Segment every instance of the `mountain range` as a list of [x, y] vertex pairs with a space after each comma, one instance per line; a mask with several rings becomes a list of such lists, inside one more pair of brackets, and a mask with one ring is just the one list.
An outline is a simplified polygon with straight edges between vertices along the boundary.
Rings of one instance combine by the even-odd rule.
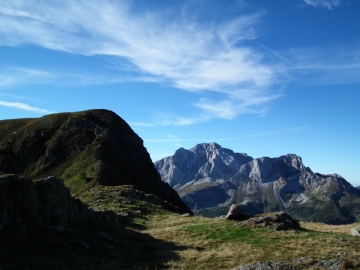
[[183, 201], [196, 213], [208, 216], [214, 216], [226, 213], [229, 205], [234, 204], [241, 205], [245, 214], [255, 214], [279, 211], [284, 211], [296, 218], [303, 221], [323, 222], [330, 224], [341, 224], [355, 222], [360, 216], [360, 190], [354, 187], [338, 174], [326, 174], [315, 173], [308, 167], [304, 166], [301, 157], [294, 154], [289, 154], [274, 158], [267, 157], [253, 158], [243, 153], [236, 153], [215, 143], [201, 143], [188, 150], [182, 148], [178, 149], [173, 156], [166, 157], [154, 163], [155, 167], [160, 174], [163, 181], [167, 183], [177, 191]]

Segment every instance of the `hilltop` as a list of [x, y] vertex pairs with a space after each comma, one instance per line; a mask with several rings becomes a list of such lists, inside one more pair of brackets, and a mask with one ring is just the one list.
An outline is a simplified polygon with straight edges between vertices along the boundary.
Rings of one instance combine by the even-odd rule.
[[46, 115], [40, 118], [5, 120], [0, 121], [0, 172], [7, 174], [17, 174], [30, 179], [35, 180], [52, 176], [63, 179], [65, 184], [73, 194], [81, 194], [98, 186], [110, 186], [131, 185], [137, 190], [146, 194], [153, 194], [161, 201], [162, 207], [180, 213], [190, 212], [189, 208], [181, 201], [177, 193], [167, 184], [162, 181], [152, 162], [148, 153], [143, 145], [143, 141], [133, 131], [125, 121], [110, 110], [89, 110], [72, 113], [62, 113]]
[[179, 194], [182, 199], [193, 211], [206, 216], [218, 216], [226, 213], [230, 204], [240, 204], [247, 214], [255, 214], [279, 211], [284, 211], [290, 214], [295, 218], [304, 221], [310, 221], [323, 222], [331, 224], [340, 224], [356, 222], [360, 215], [360, 192], [338, 174], [325, 175], [314, 172], [303, 164], [301, 157], [294, 154], [289, 154], [273, 158], [265, 157], [253, 158], [243, 153], [236, 153], [215, 143], [203, 143], [195, 146], [189, 150], [182, 148], [178, 149], [173, 156], [167, 157], [154, 163], [164, 182], [169, 183]]

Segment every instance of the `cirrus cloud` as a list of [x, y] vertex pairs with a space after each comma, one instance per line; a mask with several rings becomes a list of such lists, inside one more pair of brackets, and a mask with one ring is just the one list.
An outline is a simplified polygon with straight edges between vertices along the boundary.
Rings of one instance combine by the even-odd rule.
[[[191, 124], [215, 118], [231, 119], [242, 113], [252, 113], [264, 110], [258, 108], [280, 96], [267, 91], [275, 85], [281, 75], [276, 66], [263, 64], [263, 54], [245, 45], [244, 41], [251, 41], [257, 37], [255, 27], [265, 13], [246, 14], [217, 23], [195, 21], [184, 16], [175, 9], [138, 11], [127, 1], [93, 0], [84, 1], [56, 0], [50, 2], [30, 0], [3, 0], [0, 4], [0, 45], [15, 46], [30, 44], [48, 49], [83, 55], [105, 55], [113, 57], [120, 62], [130, 64], [132, 71], [136, 71], [140, 80], [154, 81], [187, 91], [199, 93], [204, 92], [221, 94], [221, 102], [201, 99], [193, 104], [201, 110], [201, 114], [190, 118], [175, 116], [175, 122], [168, 118], [168, 124]], [[252, 103], [255, 96], [258, 98], [256, 104]]]
[[317, 7], [325, 7], [329, 9], [333, 9], [332, 8], [340, 5], [340, 0], [304, 0], [305, 3], [309, 5], [311, 5]]

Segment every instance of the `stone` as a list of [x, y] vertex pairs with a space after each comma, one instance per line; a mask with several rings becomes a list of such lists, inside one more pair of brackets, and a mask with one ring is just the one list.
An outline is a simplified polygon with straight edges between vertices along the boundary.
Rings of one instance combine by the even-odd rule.
[[294, 259], [294, 262], [297, 263], [302, 263], [306, 261], [307, 259], [307, 257], [301, 257]]
[[284, 212], [279, 212], [275, 213], [265, 214], [250, 217], [246, 220], [236, 224], [238, 226], [242, 226], [255, 225], [263, 227], [268, 226], [273, 227], [276, 231], [283, 230], [290, 230], [288, 229], [295, 230], [295, 231], [301, 229], [300, 223], [296, 220], [295, 220], [288, 214]]
[[313, 266], [321, 268], [323, 268], [331, 270], [340, 270], [342, 269], [341, 265], [342, 261], [341, 259], [335, 258], [336, 259], [324, 260], [313, 265]]
[[234, 204], [232, 204], [227, 215], [226, 214], [226, 219], [235, 220], [237, 220], [241, 219], [241, 215], [244, 210], [241, 207]]
[[352, 235], [355, 236], [360, 236], [360, 225], [352, 228], [351, 227], [351, 231], [350, 229]]
[[256, 263], [255, 263], [239, 266], [236, 270], [280, 270], [288, 270], [290, 269], [298, 270], [302, 269], [297, 266], [290, 264], [282, 262], [258, 262]]

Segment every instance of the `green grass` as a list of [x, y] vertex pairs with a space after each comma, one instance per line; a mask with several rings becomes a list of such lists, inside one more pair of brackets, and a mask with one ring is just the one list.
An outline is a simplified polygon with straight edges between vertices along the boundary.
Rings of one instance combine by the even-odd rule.
[[[317, 223], [301, 223], [305, 230], [296, 231], [276, 231], [272, 228], [254, 226], [237, 226], [238, 222], [220, 219], [197, 217], [184, 217], [164, 211], [159, 207], [134, 198], [133, 189], [129, 187], [97, 187], [76, 195], [84, 201], [98, 209], [105, 208], [121, 212], [129, 210], [134, 211], [141, 210], [143, 214], [119, 225], [94, 224], [66, 229], [62, 232], [55, 232], [28, 225], [17, 225], [6, 227], [0, 233], [0, 269], [26, 269], [28, 264], [28, 269], [164, 269], [234, 269], [240, 265], [261, 261], [280, 261], [295, 264], [304, 269], [316, 269], [312, 265], [319, 261], [339, 257], [343, 260], [343, 269], [360, 269], [360, 240], [349, 234], [350, 225], [334, 226]], [[73, 243], [77, 240], [84, 240], [92, 247], [91, 251]], [[105, 232], [118, 241], [118, 244], [100, 236], [97, 232]], [[308, 257], [304, 263], [297, 264], [292, 261], [300, 257]], [[112, 246], [113, 249], [100, 248], [103, 245]]]
[[140, 215], [161, 214], [168, 213], [158, 205], [147, 202], [145, 198], [146, 196], [144, 193], [136, 191], [130, 186], [94, 186], [94, 187], [83, 192], [75, 193], [74, 196], [78, 198], [85, 203], [95, 210], [101, 210], [106, 209], [114, 211], [118, 213], [129, 211], [136, 212], [140, 211]]

